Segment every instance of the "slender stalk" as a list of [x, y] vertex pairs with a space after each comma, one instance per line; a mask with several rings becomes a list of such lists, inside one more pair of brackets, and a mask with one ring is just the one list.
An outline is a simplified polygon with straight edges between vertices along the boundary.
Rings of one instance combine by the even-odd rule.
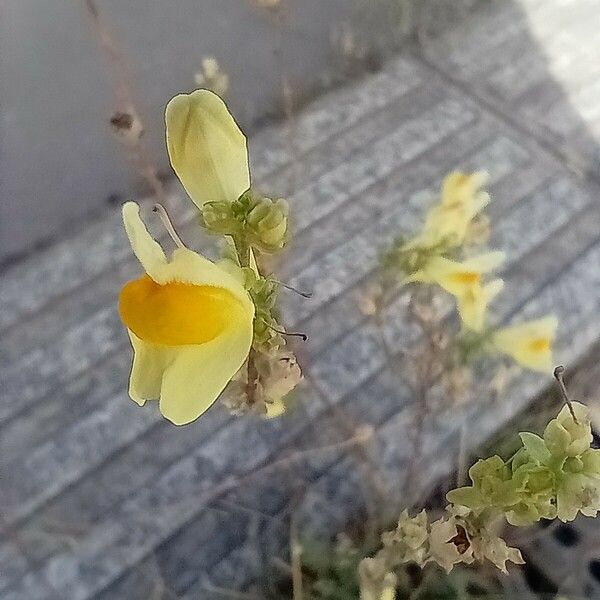
[[554, 376], [557, 382], [562, 396], [568, 407], [572, 417], [575, 423], [579, 424], [577, 419], [570, 399], [564, 381], [563, 377], [565, 369], [561, 364], [555, 368], [554, 372]]
[[[247, 363], [247, 377], [245, 389], [247, 402], [249, 406], [253, 406], [256, 402], [257, 387], [259, 380], [259, 375], [256, 363], [256, 350], [251, 346], [248, 356]], [[252, 249], [245, 241], [238, 238], [233, 237], [233, 242], [239, 262], [242, 267], [251, 267], [251, 255]], [[260, 274], [258, 263], [256, 267]]]

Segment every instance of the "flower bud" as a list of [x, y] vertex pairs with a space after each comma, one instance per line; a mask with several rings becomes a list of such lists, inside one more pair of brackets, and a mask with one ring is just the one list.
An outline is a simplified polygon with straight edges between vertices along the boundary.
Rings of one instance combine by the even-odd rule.
[[250, 243], [265, 252], [271, 252], [282, 248], [287, 241], [288, 219], [289, 208], [287, 202], [283, 199], [279, 199], [275, 201], [268, 198], [260, 198], [254, 200], [255, 204], [248, 214], [246, 219]]
[[202, 212], [202, 217], [204, 226], [209, 232], [222, 235], [238, 235], [241, 229], [241, 223], [236, 217], [233, 203], [225, 201], [219, 201], [215, 202], [209, 202], [204, 205]]
[[233, 202], [250, 187], [250, 177], [248, 163], [246, 139], [222, 99], [211, 91], [201, 89], [189, 94], [181, 94], [174, 97], [168, 104], [166, 110], [166, 134], [168, 151], [172, 166], [193, 202], [201, 209], [206, 202]]
[[552, 455], [560, 457], [567, 456], [572, 457], [579, 456], [589, 448], [592, 441], [592, 437], [590, 419], [586, 407], [580, 403], [574, 402], [572, 404], [577, 423], [573, 418], [569, 410], [568, 406], [564, 406], [556, 418], [551, 421], [547, 426], [544, 432], [544, 440]]

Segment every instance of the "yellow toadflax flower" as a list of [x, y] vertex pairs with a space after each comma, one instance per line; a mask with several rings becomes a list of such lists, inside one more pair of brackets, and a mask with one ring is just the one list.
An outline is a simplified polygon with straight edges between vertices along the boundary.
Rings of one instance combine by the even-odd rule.
[[181, 94], [174, 97], [166, 106], [166, 133], [168, 153], [174, 170], [193, 202], [201, 209], [206, 202], [228, 201], [233, 202], [250, 188], [250, 178], [246, 138], [240, 129], [221, 98], [209, 90], [201, 89], [189, 94]]
[[552, 346], [558, 325], [558, 319], [552, 315], [547, 317], [511, 326], [498, 330], [493, 334], [491, 342], [495, 349], [511, 357], [523, 366], [533, 370], [549, 373], [553, 369], [552, 352]]
[[504, 252], [490, 252], [469, 259], [461, 263], [439, 256], [435, 256], [428, 260], [423, 268], [407, 278], [406, 282], [415, 282], [434, 283], [439, 285], [448, 292], [456, 297], [459, 313], [465, 327], [478, 332], [482, 330], [484, 326], [487, 307], [493, 298], [501, 291], [503, 284], [502, 279], [495, 279], [487, 283], [483, 283], [483, 275], [498, 267], [505, 260]]
[[139, 206], [129, 201], [123, 207], [124, 225], [134, 252], [146, 272], [144, 276], [128, 283], [122, 289], [119, 300], [119, 313], [128, 330], [134, 353], [129, 389], [130, 397], [141, 406], [149, 399], [160, 399], [160, 412], [176, 425], [191, 423], [210, 407], [247, 358], [253, 338], [254, 305], [242, 284], [233, 276], [212, 262], [186, 248], [177, 248], [169, 260], [161, 247], [149, 234], [139, 215]]
[[481, 171], [469, 175], [455, 170], [446, 176], [442, 185], [441, 201], [428, 211], [422, 233], [409, 243], [407, 247], [433, 247], [441, 243], [457, 246], [461, 245], [464, 241], [474, 217], [489, 203], [490, 197], [488, 193], [481, 190], [487, 179], [487, 174]]

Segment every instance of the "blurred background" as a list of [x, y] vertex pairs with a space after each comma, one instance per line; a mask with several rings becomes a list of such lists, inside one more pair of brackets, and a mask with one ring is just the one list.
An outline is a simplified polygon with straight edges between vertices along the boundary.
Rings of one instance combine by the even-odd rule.
[[[4, 0], [0, 12], [0, 597], [13, 600], [50, 599], [291, 598], [286, 567], [291, 526], [328, 540], [338, 533], [363, 531], [373, 511], [401, 508], [408, 492], [401, 485], [414, 457], [407, 441], [415, 416], [409, 389], [391, 374], [378, 329], [358, 308], [381, 250], [397, 235], [414, 230], [451, 168], [490, 172], [492, 246], [506, 251], [509, 259], [503, 275], [510, 293], [495, 306], [499, 322], [556, 312], [561, 322], [556, 358], [570, 367], [572, 391], [597, 406], [600, 278], [600, 0], [94, 0]], [[249, 137], [253, 179], [264, 191], [291, 199], [294, 243], [276, 268], [282, 280], [313, 293], [312, 299], [284, 296], [285, 325], [307, 332], [310, 342], [297, 348], [306, 375], [294, 410], [278, 421], [231, 418], [220, 405], [183, 430], [162, 421], [155, 407], [136, 408], [126, 395], [131, 350], [115, 310], [120, 286], [139, 272], [121, 227], [119, 207], [126, 200], [165, 200], [185, 241], [211, 255], [213, 244], [197, 227], [195, 213], [172, 176], [164, 146], [164, 105], [174, 94], [201, 86], [217, 88]], [[432, 506], [444, 505], [441, 492], [452, 483], [460, 450], [474, 457], [501, 446], [526, 424], [535, 431], [560, 403], [546, 378], [521, 372], [509, 381], [502, 403], [483, 398], [432, 419], [425, 429], [426, 450], [419, 459], [420, 478], [410, 493]], [[501, 581], [487, 570], [461, 573], [451, 582], [431, 576], [432, 597], [470, 598], [479, 590], [504, 597], [600, 597], [599, 528], [591, 520], [518, 534], [530, 566]], [[384, 334], [393, 353], [399, 353], [411, 333], [398, 302], [388, 308]], [[364, 424], [377, 431], [370, 447], [351, 450], [343, 442]], [[255, 472], [262, 466], [321, 446], [326, 450], [291, 459], [285, 468]], [[392, 491], [382, 499], [369, 473], [375, 464]], [[459, 448], [463, 427], [474, 432], [467, 448]]]

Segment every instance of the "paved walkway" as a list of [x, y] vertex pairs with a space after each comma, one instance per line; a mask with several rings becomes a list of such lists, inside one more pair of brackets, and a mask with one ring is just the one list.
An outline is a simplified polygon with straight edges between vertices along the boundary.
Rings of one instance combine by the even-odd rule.
[[[281, 276], [299, 288], [313, 290], [312, 300], [286, 297], [288, 325], [308, 333], [310, 340], [302, 351], [310, 377], [298, 408], [283, 419], [267, 422], [231, 418], [218, 406], [192, 426], [175, 429], [151, 409], [138, 409], [125, 395], [131, 353], [114, 306], [121, 283], [138, 273], [117, 213], [0, 275], [0, 504], [3, 520], [0, 545], [0, 595], [7, 600], [59, 600], [176, 598], [211, 599], [210, 585], [240, 590], [269, 564], [269, 558], [285, 542], [290, 504], [298, 497], [296, 483], [300, 477], [311, 485], [300, 509], [304, 524], [329, 532], [363, 512], [373, 490], [353, 452], [319, 452], [248, 481], [227, 497], [214, 497], [226, 483], [292, 451], [340, 441], [333, 406], [378, 428], [371, 452], [391, 483], [399, 480], [411, 450], [405, 441], [413, 416], [408, 391], [388, 376], [376, 328], [358, 312], [356, 299], [376, 262], [378, 250], [399, 232], [415, 226], [449, 168], [487, 168], [491, 175], [493, 244], [509, 253], [505, 276], [508, 291], [495, 306], [503, 321], [557, 312], [561, 320], [557, 358], [574, 364], [600, 336], [600, 222], [598, 144], [600, 137], [600, 39], [593, 15], [600, 15], [600, 0], [523, 1], [487, 4], [463, 26], [390, 62], [378, 73], [311, 103], [295, 122], [295, 160], [290, 156], [286, 126], [264, 129], [250, 141], [255, 180], [265, 189], [288, 193], [293, 186], [294, 244]], [[469, 419], [474, 445], [524, 407], [549, 381], [523, 373], [506, 393], [510, 401], [483, 406], [485, 402], [445, 415], [425, 432], [431, 481], [453, 467], [460, 424]], [[410, 335], [399, 305], [391, 304], [386, 332], [391, 346], [399, 351]], [[173, 188], [177, 217], [184, 239], [192, 239], [192, 213]]]

